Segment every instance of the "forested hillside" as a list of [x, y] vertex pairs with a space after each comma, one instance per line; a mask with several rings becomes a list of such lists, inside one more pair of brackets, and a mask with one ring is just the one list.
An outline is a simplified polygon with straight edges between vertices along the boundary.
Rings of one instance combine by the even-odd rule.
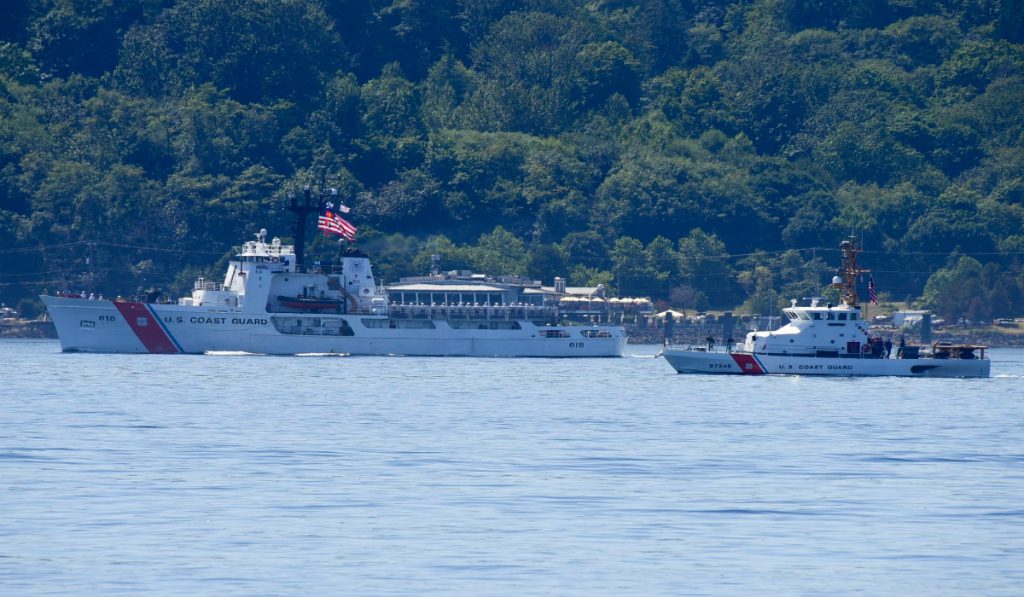
[[[4, 0], [0, 22], [0, 300], [32, 314], [34, 293], [66, 287], [115, 294], [155, 289], [183, 294], [197, 273], [219, 276], [230, 249], [264, 226], [277, 236], [291, 236], [287, 198], [308, 183], [335, 185], [351, 207], [360, 247], [372, 254], [385, 280], [427, 271], [433, 252], [442, 256], [442, 268], [525, 274], [547, 281], [562, 274], [578, 285], [603, 283], [624, 295], [648, 295], [687, 308], [768, 309], [768, 304], [818, 293], [838, 262], [837, 244], [852, 232], [862, 239], [880, 295], [933, 307], [946, 317], [986, 318], [1024, 314], [1024, 0], [137, 0]], [[318, 237], [312, 252], [332, 253], [337, 241]]]

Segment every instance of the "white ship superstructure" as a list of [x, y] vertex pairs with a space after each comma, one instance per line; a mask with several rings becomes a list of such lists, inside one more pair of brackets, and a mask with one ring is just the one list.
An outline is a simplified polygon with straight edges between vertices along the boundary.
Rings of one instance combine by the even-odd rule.
[[524, 299], [522, 290], [510, 285], [482, 290], [460, 287], [457, 301], [405, 303], [391, 300], [386, 289], [375, 280], [368, 256], [352, 248], [343, 253], [339, 263], [306, 268], [297, 263], [295, 248], [275, 238], [268, 242], [265, 229], [254, 240], [244, 243], [240, 252], [230, 262], [222, 283], [198, 279], [191, 295], [172, 303], [93, 299], [66, 295], [41, 297], [54, 321], [63, 351], [131, 353], [198, 353], [230, 351], [270, 354], [332, 353], [362, 355], [557, 357], [622, 356], [627, 338], [621, 325], [559, 325], [558, 305]]
[[872, 338], [856, 294], [856, 276], [864, 272], [856, 264], [857, 249], [854, 238], [842, 243], [843, 265], [832, 284], [839, 290], [840, 302], [834, 306], [819, 299], [811, 299], [809, 305], [798, 306], [794, 300], [790, 307], [782, 310], [789, 322], [774, 331], [748, 333], [745, 340], [737, 351], [726, 345], [717, 351], [711, 346], [671, 346], [661, 353], [678, 373], [759, 374], [788, 374], [842, 376], [982, 377], [989, 377], [991, 361], [985, 357], [986, 347], [978, 345], [956, 345], [937, 343], [930, 346], [886, 346], [880, 338]]

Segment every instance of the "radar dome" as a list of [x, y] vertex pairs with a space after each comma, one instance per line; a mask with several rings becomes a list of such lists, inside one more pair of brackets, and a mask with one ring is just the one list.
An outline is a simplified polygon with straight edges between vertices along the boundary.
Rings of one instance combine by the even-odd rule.
[[841, 284], [843, 283], [843, 279], [839, 276], [835, 276], [832, 280], [832, 284], [837, 285]]

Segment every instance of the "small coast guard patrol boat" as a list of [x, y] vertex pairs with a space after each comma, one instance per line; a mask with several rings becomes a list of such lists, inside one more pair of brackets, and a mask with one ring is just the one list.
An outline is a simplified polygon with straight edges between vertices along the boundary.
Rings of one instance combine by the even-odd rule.
[[338, 265], [309, 267], [303, 264], [304, 210], [293, 203], [292, 209], [300, 214], [295, 246], [283, 244], [277, 237], [268, 241], [266, 229], [245, 244], [230, 262], [223, 283], [197, 280], [191, 295], [171, 304], [130, 300], [104, 300], [64, 293], [41, 297], [54, 323], [64, 352], [167, 353], [242, 352], [273, 354], [316, 354], [539, 357], [617, 357], [623, 355], [627, 338], [621, 325], [562, 325], [557, 299], [514, 284], [489, 283], [479, 293], [464, 285], [457, 292], [435, 293], [409, 304], [391, 301], [385, 287], [376, 283], [368, 256], [352, 247], [344, 252]]
[[855, 284], [857, 275], [868, 271], [857, 268], [856, 257], [858, 252], [855, 237], [841, 243], [842, 267], [831, 285], [839, 290], [840, 304], [836, 306], [812, 298], [808, 306], [797, 306], [795, 301], [783, 311], [789, 322], [775, 331], [748, 333], [740, 350], [732, 351], [728, 346], [717, 352], [709, 347], [668, 346], [661, 354], [678, 373], [760, 374], [785, 374], [843, 376], [979, 377], [990, 377], [990, 360], [985, 356], [986, 346], [936, 343], [930, 347], [898, 346], [894, 355], [884, 348], [879, 338], [869, 338], [868, 326], [859, 304]]

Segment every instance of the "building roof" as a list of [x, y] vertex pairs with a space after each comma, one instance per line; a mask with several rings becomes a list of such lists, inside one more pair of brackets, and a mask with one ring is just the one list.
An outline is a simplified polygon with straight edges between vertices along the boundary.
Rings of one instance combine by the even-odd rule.
[[[566, 286], [564, 294], [568, 295], [586, 297], [595, 295], [595, 294], [599, 295], [604, 292], [604, 287], [578, 287]], [[556, 291], [553, 286], [542, 286], [542, 290], [546, 293], [552, 294]]]
[[512, 289], [489, 284], [475, 284], [462, 282], [461, 284], [441, 283], [406, 283], [392, 284], [387, 286], [388, 291], [423, 292], [505, 292]]

